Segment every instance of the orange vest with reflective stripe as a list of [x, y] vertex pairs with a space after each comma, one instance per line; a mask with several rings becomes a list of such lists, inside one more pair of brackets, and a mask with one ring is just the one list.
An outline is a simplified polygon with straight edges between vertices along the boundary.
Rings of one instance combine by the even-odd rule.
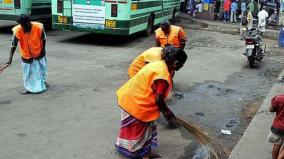
[[140, 69], [141, 69], [148, 63], [156, 61], [161, 60], [162, 47], [153, 47], [145, 51], [137, 57], [135, 59], [130, 65], [128, 70], [128, 74], [131, 79]]
[[178, 48], [180, 47], [180, 43], [179, 34], [180, 27], [178, 26], [171, 25], [171, 27], [169, 35], [167, 37], [165, 34], [162, 30], [161, 28], [157, 29], [155, 32], [157, 40], [159, 40], [159, 41], [161, 45], [161, 47], [163, 47], [164, 48], [166, 44], [170, 44], [173, 45]]
[[154, 62], [148, 64], [144, 67], [132, 78], [127, 81], [122, 87], [118, 89], [116, 93], [118, 101], [120, 107], [131, 115], [140, 120], [146, 122], [153, 121], [160, 117], [160, 113], [159, 108], [156, 103], [156, 93], [152, 89], [152, 85], [155, 80], [162, 79], [167, 81], [169, 85], [168, 89], [165, 95], [165, 99], [169, 93], [172, 88], [172, 80], [166, 64], [163, 60]]
[[17, 39], [19, 40], [20, 54], [23, 59], [30, 59], [38, 57], [41, 53], [42, 49], [42, 39], [41, 39], [43, 28], [43, 24], [36, 22], [32, 22], [32, 28], [30, 32], [31, 33], [25, 33], [23, 29], [20, 25], [15, 26], [12, 30]]

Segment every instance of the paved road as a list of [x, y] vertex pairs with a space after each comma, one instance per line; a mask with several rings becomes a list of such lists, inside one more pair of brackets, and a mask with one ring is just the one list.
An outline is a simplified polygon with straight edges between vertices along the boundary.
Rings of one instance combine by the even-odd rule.
[[[120, 111], [116, 104], [115, 90], [127, 80], [127, 68], [132, 59], [140, 53], [154, 44], [152, 36], [147, 38], [137, 35], [127, 38], [123, 37], [117, 38], [106, 36], [81, 33], [53, 31], [47, 33], [48, 39], [47, 46], [49, 69], [48, 80], [51, 86], [47, 92], [37, 95], [19, 95], [22, 88], [22, 75], [19, 55], [15, 56], [12, 66], [0, 75], [0, 154], [0, 159], [83, 159], [97, 158], [106, 159], [121, 158], [114, 150], [113, 145], [120, 123]], [[275, 53], [275, 57], [267, 58], [263, 65], [254, 70], [249, 69], [246, 63], [246, 59], [241, 55], [243, 48], [238, 36], [213, 32], [185, 29], [191, 40], [186, 49], [189, 54], [189, 60], [183, 69], [176, 74], [175, 79], [176, 87], [174, 92], [180, 92], [181, 96], [174, 94], [174, 99], [170, 104], [174, 112], [186, 119], [194, 121], [210, 129], [210, 133], [217, 136], [226, 146], [233, 147], [250, 121], [249, 114], [242, 113], [250, 107], [252, 115], [259, 104], [251, 104], [261, 100], [269, 90], [273, 78], [277, 75], [283, 65], [283, 57]], [[167, 128], [164, 119], [159, 119], [159, 138], [160, 146], [157, 151], [166, 159], [187, 159], [193, 157], [198, 146], [184, 130], [171, 130]], [[1, 22], [0, 33], [0, 63], [5, 61], [8, 56], [11, 35], [9, 31], [11, 27]], [[230, 129], [235, 133], [231, 136], [225, 136], [218, 133], [221, 128]], [[247, 98], [242, 97], [251, 92]], [[230, 121], [232, 126], [226, 127]], [[269, 64], [273, 62], [273, 67]], [[210, 99], [215, 99], [212, 103]]]

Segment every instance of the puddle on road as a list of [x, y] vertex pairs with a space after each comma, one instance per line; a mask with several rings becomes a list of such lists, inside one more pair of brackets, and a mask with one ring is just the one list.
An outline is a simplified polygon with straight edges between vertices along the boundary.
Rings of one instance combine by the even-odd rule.
[[[256, 89], [262, 81], [256, 81], [251, 85], [244, 85], [245, 81], [243, 75], [238, 74], [233, 76], [236, 80], [232, 80], [228, 83], [208, 82], [194, 86], [189, 90], [184, 92], [180, 91], [184, 89], [174, 88], [173, 98], [169, 104], [177, 116], [181, 116], [184, 120], [192, 122], [206, 129], [210, 136], [214, 138], [218, 138], [223, 145], [230, 149], [232, 149], [243, 133], [262, 102], [263, 101], [259, 100], [263, 98], [262, 94], [269, 90], [262, 89], [256, 90]], [[195, 159], [203, 159], [206, 157], [206, 153], [200, 146], [190, 149], [191, 157]], [[222, 129], [231, 131], [232, 135], [227, 135], [220, 133]], [[182, 158], [188, 158], [184, 156], [189, 156], [188, 152], [182, 156]], [[226, 158], [226, 156], [221, 156], [221, 158]], [[254, 80], [250, 76], [250, 80]]]
[[227, 128], [233, 128], [239, 125], [240, 121], [238, 118], [232, 118], [234, 119], [229, 119], [228, 123], [224, 126]]
[[202, 147], [199, 147], [196, 151], [194, 157], [193, 155], [192, 159], [201, 159], [210, 158], [210, 156], [208, 152], [207, 150], [206, 152], [206, 148]]
[[206, 115], [204, 113], [200, 112], [195, 112], [196, 117], [197, 116], [201, 116], [204, 117]]

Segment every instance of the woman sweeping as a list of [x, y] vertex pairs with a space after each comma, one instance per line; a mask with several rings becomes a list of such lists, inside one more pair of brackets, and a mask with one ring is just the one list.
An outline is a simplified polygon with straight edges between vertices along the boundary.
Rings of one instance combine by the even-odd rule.
[[121, 108], [121, 126], [118, 138], [115, 143], [117, 149], [124, 157], [139, 159], [148, 159], [160, 157], [160, 155], [151, 153], [151, 148], [157, 146], [157, 130], [155, 120], [159, 118], [161, 112], [169, 123], [169, 124], [173, 125], [177, 124], [174, 122], [175, 116], [171, 110], [166, 106], [165, 100], [167, 96], [172, 88], [172, 78], [170, 72], [174, 71], [180, 55], [179, 53], [180, 49], [170, 46], [164, 47], [162, 60], [149, 63], [145, 66], [132, 78], [127, 81], [116, 93], [118, 99], [118, 103]]

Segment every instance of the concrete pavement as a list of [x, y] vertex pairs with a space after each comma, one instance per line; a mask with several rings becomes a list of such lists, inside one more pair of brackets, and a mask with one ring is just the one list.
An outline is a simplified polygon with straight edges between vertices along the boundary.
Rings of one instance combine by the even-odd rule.
[[[270, 131], [270, 127], [274, 117], [274, 113], [270, 113], [268, 110], [270, 105], [271, 100], [275, 95], [279, 94], [284, 93], [284, 87], [283, 83], [277, 82], [273, 84], [273, 86], [257, 113], [254, 117], [244, 134], [241, 139], [235, 147], [232, 152], [229, 158], [230, 159], [271, 159], [271, 156], [272, 144], [268, 143], [267, 141], [267, 137]], [[284, 69], [280, 75], [279, 76], [279, 80], [280, 78], [281, 80], [284, 75]]]

